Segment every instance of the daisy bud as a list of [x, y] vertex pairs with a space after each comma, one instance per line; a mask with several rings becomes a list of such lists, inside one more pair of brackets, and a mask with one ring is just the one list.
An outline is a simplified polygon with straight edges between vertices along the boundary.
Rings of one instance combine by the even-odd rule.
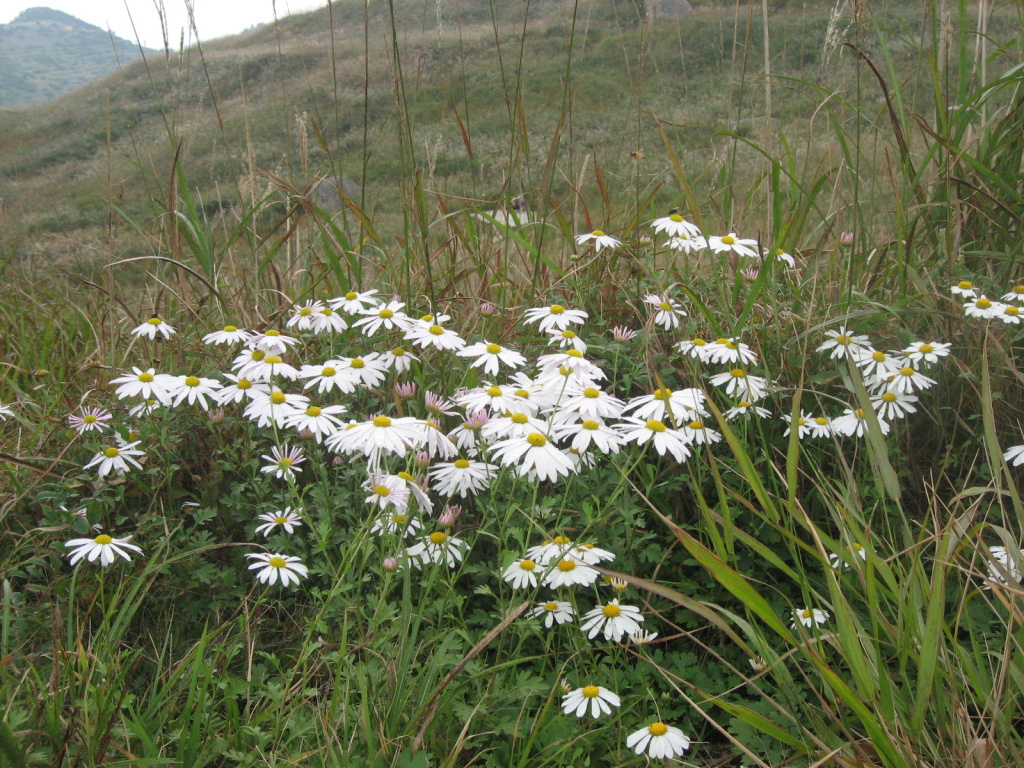
[[481, 315], [490, 316], [497, 314], [497, 307], [494, 303], [490, 302], [482, 302], [479, 308], [479, 312]]
[[207, 415], [210, 422], [214, 424], [219, 424], [223, 423], [225, 416], [224, 408], [215, 408], [207, 411]]
[[430, 466], [431, 462], [431, 457], [427, 451], [419, 451], [414, 458], [414, 463], [419, 467], [424, 468]]
[[438, 521], [439, 525], [443, 527], [450, 527], [455, 524], [462, 511], [461, 505], [455, 505], [449, 505], [445, 507]]
[[844, 232], [840, 235], [840, 239], [839, 241], [841, 246], [851, 246], [854, 241], [854, 232]]
[[386, 571], [393, 572], [398, 569], [398, 562], [397, 558], [393, 557], [387, 557], [382, 562], [382, 568]]
[[393, 392], [394, 390], [395, 395], [401, 399], [410, 399], [416, 396], [418, 387], [415, 382], [403, 382], [395, 386]]
[[612, 328], [612, 336], [614, 341], [619, 342], [627, 342], [635, 338], [637, 334], [637, 332], [622, 326], [617, 326]]
[[333, 456], [332, 463], [333, 465], [338, 467], [343, 466], [347, 463], [346, 458], [340, 455]]

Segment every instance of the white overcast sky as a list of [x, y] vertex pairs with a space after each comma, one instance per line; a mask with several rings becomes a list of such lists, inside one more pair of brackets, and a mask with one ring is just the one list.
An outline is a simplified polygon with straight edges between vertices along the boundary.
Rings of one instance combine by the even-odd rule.
[[[117, 36], [133, 42], [138, 38], [146, 47], [163, 48], [163, 38], [157, 3], [163, 6], [167, 19], [169, 43], [176, 48], [181, 38], [181, 29], [185, 30], [186, 45], [193, 42], [185, 0], [0, 0], [0, 23], [7, 23], [29, 7], [47, 7], [67, 13], [96, 26], [113, 31]], [[201, 41], [238, 33], [257, 24], [273, 21], [275, 14], [278, 18], [328, 5], [326, 0], [190, 0]]]

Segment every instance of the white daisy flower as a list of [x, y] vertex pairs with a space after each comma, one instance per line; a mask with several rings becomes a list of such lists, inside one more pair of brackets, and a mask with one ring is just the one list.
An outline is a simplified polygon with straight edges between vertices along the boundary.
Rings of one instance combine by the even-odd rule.
[[748, 345], [731, 338], [720, 338], [713, 342], [708, 344], [706, 353], [708, 362], [716, 364], [730, 365], [739, 364], [749, 365], [756, 364], [758, 356]]
[[420, 360], [417, 356], [409, 352], [402, 347], [396, 347], [381, 354], [380, 360], [382, 364], [400, 374], [408, 372], [412, 366], [412, 362]]
[[209, 333], [204, 336], [202, 340], [204, 344], [211, 345], [246, 343], [251, 336], [250, 332], [232, 325], [227, 325], [220, 330]]
[[168, 377], [162, 374], [156, 374], [155, 369], [151, 368], [144, 371], [134, 366], [132, 371], [110, 381], [109, 383], [119, 385], [115, 391], [119, 399], [127, 397], [139, 397], [147, 399], [156, 399], [165, 404], [170, 403], [170, 396], [168, 392], [168, 379], [174, 380], [174, 377]]
[[724, 412], [724, 416], [727, 421], [732, 421], [741, 418], [752, 416], [763, 418], [771, 417], [771, 412], [765, 408], [753, 405], [750, 401], [744, 400]]
[[1004, 546], [998, 545], [988, 547], [993, 561], [988, 563], [988, 574], [991, 581], [1008, 587], [1011, 583], [1020, 583], [1024, 577], [1018, 564], [1024, 560], [1024, 550], [1014, 553], [1012, 557]]
[[368, 388], [375, 387], [385, 380], [388, 368], [386, 363], [378, 353], [373, 352], [361, 356], [349, 358], [343, 357], [331, 363], [337, 362], [337, 367], [354, 383], [345, 387], [343, 380], [338, 380], [337, 385], [342, 392], [349, 393], [353, 392], [355, 384]]
[[1001, 300], [1005, 302], [1016, 302], [1020, 304], [1024, 304], [1024, 284], [1016, 285], [1011, 289], [1011, 291], [1001, 296]]
[[540, 569], [536, 562], [526, 558], [515, 561], [508, 566], [502, 574], [502, 578], [507, 582], [511, 583], [513, 590], [532, 588], [536, 588], [538, 583], [537, 576]]
[[268, 537], [273, 532], [279, 529], [283, 529], [287, 534], [292, 534], [296, 527], [303, 525], [300, 513], [304, 510], [297, 508], [293, 511], [289, 505], [283, 510], [259, 515], [258, 519], [265, 522], [255, 529], [255, 533], [263, 533], [264, 537]]
[[272, 474], [279, 479], [293, 479], [297, 473], [302, 471], [298, 465], [304, 462], [305, 458], [300, 448], [286, 445], [280, 449], [276, 445], [271, 448], [271, 455], [264, 455], [260, 457], [269, 463], [260, 469], [262, 473]]
[[406, 556], [415, 567], [423, 566], [433, 563], [442, 563], [453, 569], [463, 558], [462, 546], [464, 542], [439, 530], [424, 537], [417, 543], [405, 550]]
[[867, 335], [855, 335], [845, 326], [841, 326], [836, 330], [829, 330], [824, 333], [829, 338], [815, 350], [819, 352], [826, 352], [831, 351], [830, 355], [831, 359], [841, 359], [849, 356], [853, 357], [858, 353], [870, 349], [870, 341]]
[[343, 423], [338, 417], [347, 411], [346, 407], [342, 405], [324, 406], [309, 405], [304, 409], [295, 408], [291, 411], [285, 412], [283, 418], [284, 426], [293, 428], [301, 432], [311, 432], [317, 444], [321, 442], [323, 438], [329, 436], [343, 427]]
[[710, 445], [721, 441], [722, 435], [718, 432], [706, 426], [705, 422], [698, 420], [694, 420], [682, 424], [679, 429], [680, 433], [691, 443], [697, 445]]
[[312, 327], [312, 320], [315, 314], [319, 313], [325, 307], [323, 303], [317, 300], [307, 300], [304, 304], [293, 306], [292, 313], [286, 323], [286, 327], [298, 330], [310, 330]]
[[683, 755], [690, 745], [690, 741], [680, 729], [660, 722], [655, 722], [650, 725], [627, 736], [626, 747], [634, 750], [638, 756], [646, 751], [649, 758], [666, 760]]
[[400, 512], [404, 512], [407, 508], [411, 494], [411, 490], [405, 480], [395, 475], [390, 475], [373, 471], [363, 486], [369, 493], [365, 500], [371, 507], [378, 507], [382, 510], [393, 507]]
[[342, 311], [350, 315], [359, 314], [365, 309], [378, 305], [381, 301], [374, 296], [378, 291], [374, 289], [362, 292], [348, 291], [345, 295], [328, 300], [329, 307], [337, 311]]
[[105, 409], [99, 408], [88, 408], [80, 407], [79, 413], [68, 415], [69, 426], [74, 430], [80, 434], [91, 431], [101, 432], [111, 426], [107, 423], [112, 417], [111, 412]]
[[709, 236], [707, 240], [707, 247], [715, 253], [733, 252], [740, 256], [744, 256], [752, 258], [758, 258], [757, 241], [753, 239], [741, 239], [734, 232], [723, 236]]
[[699, 336], [676, 343], [675, 347], [679, 352], [685, 356], [693, 358], [703, 363], [708, 362], [709, 346], [708, 342]]
[[281, 554], [256, 553], [244, 555], [256, 561], [247, 568], [251, 570], [257, 570], [256, 577], [261, 583], [273, 585], [280, 579], [282, 587], [288, 587], [292, 584], [297, 584], [308, 575], [308, 567], [301, 563], [300, 558]]
[[1021, 324], [1021, 308], [1014, 305], [1001, 304], [1002, 309], [1001, 313], [996, 315], [1000, 319], [1007, 324]]
[[561, 625], [572, 620], [575, 613], [571, 603], [562, 601], [548, 601], [550, 602], [539, 603], [531, 609], [528, 615], [529, 618], [544, 618], [544, 624], [545, 628], [550, 628], [554, 625]]
[[966, 316], [982, 319], [993, 319], [999, 317], [1004, 311], [1005, 305], [1000, 302], [989, 300], [986, 296], [982, 295], [963, 305]]
[[614, 642], [619, 642], [624, 636], [641, 630], [640, 623], [644, 621], [639, 608], [633, 606], [621, 605], [617, 598], [604, 605], [596, 607], [581, 617], [581, 631], [591, 640], [603, 632], [605, 639]]
[[207, 396], [216, 404], [216, 391], [222, 388], [222, 384], [214, 379], [204, 378], [191, 375], [182, 375], [175, 378], [174, 386], [168, 390], [168, 394], [172, 400], [171, 405], [176, 406], [187, 400], [190, 405], [198, 402], [203, 409], [207, 409], [211, 406], [206, 401]]
[[772, 249], [765, 248], [763, 254], [763, 259], [773, 254], [775, 259], [784, 263], [791, 269], [795, 269], [796, 265], [795, 258], [783, 248], [777, 248], [772, 251]]
[[649, 644], [655, 640], [659, 635], [660, 633], [640, 630], [629, 634], [628, 639], [629, 642], [637, 645], [644, 645]]
[[375, 465], [382, 455], [387, 454], [403, 456], [410, 451], [419, 449], [426, 440], [426, 426], [423, 421], [410, 417], [393, 418], [378, 414], [372, 420], [351, 425], [329, 437], [324, 444], [331, 450], [343, 454], [361, 453], [370, 460], [371, 465]]
[[276, 329], [269, 329], [265, 331], [253, 333], [246, 343], [249, 348], [263, 351], [269, 356], [282, 356], [288, 351], [289, 347], [296, 346], [299, 342], [297, 338], [287, 335]]
[[10, 406], [4, 406], [0, 403], [0, 421], [4, 421], [9, 416], [13, 417], [13, 413], [10, 408]]
[[592, 586], [600, 576], [600, 572], [591, 566], [584, 563], [574, 557], [562, 557], [546, 574], [544, 580], [544, 586], [554, 589], [575, 586]]
[[663, 232], [671, 237], [698, 237], [702, 234], [698, 226], [686, 220], [680, 215], [674, 211], [667, 216], [653, 220], [651, 223], [656, 234]]
[[534, 471], [538, 479], [555, 481], [562, 476], [567, 476], [576, 471], [573, 462], [555, 446], [541, 432], [531, 432], [524, 436], [509, 438], [496, 444], [492, 449], [491, 458], [505, 466], [515, 466], [517, 473], [522, 477]]
[[951, 345], [950, 343], [932, 342], [915, 342], [901, 351], [908, 361], [915, 364], [935, 364], [939, 362], [942, 357], [948, 356]]
[[621, 400], [596, 387], [586, 387], [568, 396], [560, 405], [560, 412], [575, 413], [584, 419], [610, 419], [619, 418], [623, 412], [626, 404]]
[[[835, 434], [859, 438], [864, 436], [870, 427], [863, 409], [858, 408], [854, 409], [847, 408], [842, 416], [832, 420], [831, 429]], [[885, 421], [880, 420], [879, 424], [883, 435], [887, 435], [891, 429], [890, 425]]]
[[862, 560], [867, 561], [867, 551], [861, 544], [854, 542], [851, 546], [845, 547], [843, 552], [839, 553], [830, 553], [829, 558], [831, 567], [836, 570], [842, 569], [849, 570], [851, 567], [850, 559], [853, 557], [858, 557]]
[[267, 392], [255, 392], [243, 411], [243, 416], [252, 421], [256, 421], [258, 427], [263, 428], [275, 424], [280, 428], [286, 427], [286, 418], [297, 412], [302, 413], [309, 405], [309, 398], [299, 394], [287, 393], [275, 388]]
[[488, 489], [491, 481], [499, 470], [498, 466], [485, 462], [460, 458], [450, 463], [438, 463], [430, 470], [429, 475], [434, 490], [441, 496], [455, 496], [468, 497], [471, 493], [476, 494]]
[[386, 331], [396, 330], [404, 331], [412, 320], [402, 310], [405, 304], [401, 302], [391, 301], [384, 305], [367, 308], [356, 312], [363, 317], [353, 323], [352, 328], [361, 328], [363, 333], [367, 337], [372, 337], [382, 329]]
[[538, 322], [540, 332], [547, 334], [553, 329], [564, 330], [570, 325], [581, 325], [585, 323], [589, 316], [585, 311], [580, 310], [568, 309], [559, 304], [554, 304], [547, 307], [543, 307], [527, 309], [524, 313], [524, 323]]
[[705, 250], [709, 247], [708, 240], [702, 235], [691, 235], [683, 234], [671, 238], [667, 243], [667, 247], [672, 250], [689, 254]]
[[584, 245], [592, 241], [594, 245], [595, 249], [598, 253], [605, 248], [614, 249], [621, 245], [621, 241], [611, 236], [606, 234], [601, 230], [593, 230], [592, 232], [578, 235], [574, 238], [577, 245]]
[[904, 365], [897, 370], [891, 377], [886, 377], [873, 381], [872, 386], [882, 386], [888, 391], [900, 394], [908, 394], [935, 386], [937, 382], [921, 373], [912, 366]]
[[85, 465], [84, 470], [97, 466], [98, 479], [102, 480], [107, 475], [113, 473], [120, 475], [126, 472], [130, 465], [141, 470], [142, 466], [134, 457], [144, 457], [144, 452], [135, 448], [141, 441], [135, 441], [119, 447], [107, 447], [94, 455], [90, 462]]
[[914, 405], [920, 399], [915, 396], [892, 391], [886, 391], [871, 398], [872, 405], [879, 419], [886, 421], [904, 418], [906, 415], [918, 411]]
[[314, 312], [310, 321], [310, 327], [314, 334], [319, 334], [330, 332], [339, 333], [347, 329], [348, 325], [341, 315], [329, 307], [321, 307], [319, 310]]
[[817, 609], [804, 608], [793, 612], [793, 620], [790, 626], [795, 628], [798, 622], [806, 627], [821, 626], [829, 619], [830, 615], [828, 611]]
[[655, 308], [654, 323], [665, 330], [670, 331], [680, 327], [682, 318], [689, 316], [679, 303], [670, 297], [653, 294], [649, 294], [644, 299], [645, 303]]
[[1024, 462], [1024, 445], [1011, 446], [1003, 455], [1004, 460], [1011, 464], [1013, 466], [1021, 466]]
[[618, 453], [620, 447], [623, 443], [623, 438], [619, 432], [599, 419], [585, 419], [574, 423], [556, 425], [554, 431], [560, 439], [571, 439], [570, 448], [581, 454], [587, 453], [594, 445], [602, 454]]
[[690, 451], [687, 445], [689, 441], [677, 430], [670, 428], [662, 421], [655, 419], [644, 420], [637, 418], [626, 417], [617, 427], [626, 442], [634, 442], [640, 445], [651, 442], [659, 454], [663, 456], [667, 453], [671, 454], [679, 464], [685, 462], [690, 456]]
[[724, 389], [729, 396], [747, 400], [752, 402], [762, 399], [767, 393], [768, 382], [764, 378], [747, 374], [744, 369], [737, 367], [730, 370], [710, 377], [710, 382], [714, 385]]
[[951, 286], [950, 290], [953, 295], [962, 297], [966, 299], [973, 299], [977, 298], [977, 290], [975, 286], [972, 282], [964, 280], [953, 286]]
[[466, 343], [457, 333], [433, 322], [423, 321], [418, 321], [406, 330], [405, 339], [422, 348], [431, 348], [456, 351], [461, 350], [465, 347]]
[[[808, 436], [812, 436], [814, 432], [813, 424], [813, 416], [802, 410], [800, 416], [796, 418], [797, 438], [801, 440]], [[787, 437], [792, 433], [792, 418], [791, 414], [786, 414], [781, 417], [788, 425], [782, 436]]]
[[278, 354], [267, 354], [262, 360], [246, 367], [240, 373], [245, 372], [247, 376], [253, 380], [269, 382], [275, 375], [290, 381], [298, 379], [300, 371], [284, 361]]
[[569, 551], [574, 547], [572, 540], [567, 537], [559, 535], [550, 540], [546, 540], [539, 545], [529, 548], [526, 553], [526, 557], [539, 563], [544, 566], [548, 565], [554, 560], [559, 560], [568, 555]]
[[159, 318], [154, 316], [145, 322], [134, 328], [130, 333], [137, 337], [145, 336], [151, 339], [155, 339], [158, 334], [162, 335], [166, 340], [176, 333], [176, 329], [163, 321]]
[[557, 344], [562, 349], [569, 347], [583, 354], [587, 353], [588, 345], [571, 329], [563, 329], [553, 328], [548, 331], [550, 337], [548, 343], [549, 346]]
[[526, 364], [526, 358], [518, 352], [505, 348], [497, 344], [484, 341], [467, 346], [456, 353], [458, 356], [475, 358], [469, 367], [481, 367], [487, 375], [494, 376], [498, 374], [500, 365], [503, 364], [513, 369]]
[[379, 517], [375, 522], [370, 532], [378, 535], [387, 534], [406, 536], [415, 535], [422, 527], [422, 523], [416, 518], [404, 512], [396, 511]]
[[225, 405], [231, 403], [238, 403], [256, 398], [260, 395], [269, 396], [270, 392], [270, 386], [264, 382], [253, 382], [248, 379], [230, 374], [223, 374], [231, 383], [216, 392], [213, 396], [219, 405]]
[[658, 388], [651, 394], [632, 398], [623, 409], [622, 414], [630, 413], [634, 419], [649, 419], [677, 423], [681, 423], [706, 413], [704, 407], [705, 396], [703, 392], [695, 388], [672, 390], [665, 388]]
[[152, 412], [161, 407], [161, 402], [155, 398], [151, 398], [131, 407], [128, 412], [129, 416], [134, 418], [151, 414]]
[[834, 434], [831, 420], [823, 416], [817, 416], [809, 421], [811, 432], [811, 437], [818, 438], [823, 438], [828, 437]]
[[72, 548], [69, 563], [73, 566], [83, 559], [94, 563], [98, 558], [102, 567], [107, 567], [115, 561], [115, 555], [121, 557], [127, 561], [131, 560], [128, 549], [142, 555], [142, 550], [137, 546], [129, 543], [133, 536], [118, 539], [106, 534], [101, 534], [93, 538], [81, 538], [73, 539], [65, 543], [65, 547]]
[[603, 714], [611, 714], [611, 707], [620, 707], [620, 700], [619, 696], [605, 688], [599, 686], [589, 685], [566, 693], [562, 700], [563, 712], [567, 715], [573, 714], [578, 717], [584, 717], [589, 711], [591, 717], [597, 719]]

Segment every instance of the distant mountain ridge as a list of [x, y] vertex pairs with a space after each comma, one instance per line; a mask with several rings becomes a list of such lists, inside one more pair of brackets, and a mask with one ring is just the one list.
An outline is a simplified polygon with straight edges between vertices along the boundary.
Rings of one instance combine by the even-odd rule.
[[112, 35], [107, 31], [63, 12], [43, 7], [35, 7], [24, 11], [12, 21], [0, 26], [0, 108], [17, 108], [40, 103], [69, 92], [90, 81], [108, 74], [123, 65], [140, 57], [138, 45]]

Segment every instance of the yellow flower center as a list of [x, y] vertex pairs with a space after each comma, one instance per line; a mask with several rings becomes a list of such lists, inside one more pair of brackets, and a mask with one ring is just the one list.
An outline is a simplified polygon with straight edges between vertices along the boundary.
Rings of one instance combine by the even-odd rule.
[[646, 428], [651, 431], [656, 433], [660, 433], [665, 432], [666, 428], [665, 424], [658, 420], [648, 420], [646, 423]]
[[373, 419], [372, 423], [374, 427], [382, 428], [391, 427], [392, 421], [389, 417], [385, 416], [377, 416]]
[[972, 282], [968, 281], [961, 281], [957, 284], [959, 288], [965, 290], [972, 289], [974, 286]]
[[934, 351], [933, 345], [926, 343], [919, 346], [918, 351], [923, 354], [927, 354]]
[[568, 572], [574, 570], [576, 566], [576, 562], [573, 560], [563, 560], [558, 563], [558, 569], [563, 572]]
[[741, 369], [735, 368], [730, 371], [731, 375], [736, 378], [745, 378], [745, 372]]
[[276, 337], [281, 335], [280, 331], [274, 329], [270, 329], [265, 332], [264, 336]]
[[301, 316], [306, 316], [311, 315], [312, 311], [309, 307], [304, 307], [299, 310], [298, 314]]
[[358, 296], [357, 292], [350, 291], [346, 293], [344, 298], [349, 301], [355, 300]]
[[275, 555], [269, 558], [267, 562], [271, 566], [278, 569], [285, 568], [288, 562], [283, 557]]
[[555, 545], [563, 546], [571, 543], [571, 539], [565, 536], [556, 536], [552, 541]]
[[365, 367], [365, 361], [360, 358], [353, 358], [350, 362], [350, 367], [354, 369], [361, 369]]
[[678, 214], [671, 214], [668, 218], [672, 221], [678, 223], [684, 221], [683, 217]]
[[588, 387], [584, 389], [582, 394], [586, 397], [590, 399], [597, 399], [600, 395], [600, 390], [594, 387]]
[[242, 390], [246, 390], [252, 387], [252, 382], [248, 380], [243, 378], [238, 380], [236, 384], [237, 389]]
[[846, 334], [840, 334], [835, 337], [836, 343], [840, 345], [849, 345], [852, 340], [850, 336]]
[[520, 562], [519, 567], [523, 570], [527, 571], [531, 571], [535, 569], [537, 565], [533, 560], [525, 559]]
[[863, 409], [858, 408], [854, 410], [854, 412], [857, 417], [857, 418], [862, 419], [864, 418], [865, 414]]
[[602, 609], [602, 612], [605, 617], [610, 618], [614, 618], [620, 615], [621, 611], [620, 606], [616, 604], [613, 603], [605, 605]]
[[279, 459], [277, 464], [279, 468], [286, 469], [293, 465], [293, 459], [286, 457]]
[[269, 365], [276, 365], [282, 363], [282, 357], [275, 355], [268, 355], [264, 360], [265, 363]]
[[399, 347], [391, 350], [391, 354], [396, 357], [401, 357], [406, 355], [404, 348]]
[[649, 733], [653, 736], [657, 737], [662, 736], [667, 733], [668, 727], [664, 723], [656, 722], [651, 724], [648, 728]]
[[143, 372], [145, 373], [140, 374], [138, 378], [139, 382], [148, 383], [154, 381], [154, 375], [147, 372]]
[[434, 315], [430, 314], [426, 314], [422, 316], [421, 316], [420, 320], [424, 322], [432, 323], [434, 320]]
[[690, 428], [696, 430], [703, 430], [704, 426], [702, 422], [694, 420], [696, 421], [690, 421], [689, 426]]
[[581, 425], [583, 429], [590, 431], [594, 431], [598, 430], [600, 426], [598, 422], [593, 420], [584, 420]]
[[728, 339], [727, 339], [723, 337], [721, 338], [716, 339], [715, 343], [719, 345], [725, 345], [728, 343]]
[[159, 318], [153, 317], [148, 320], [147, 323], [154, 326], [158, 326], [162, 324], [162, 322]]
[[828, 423], [826, 418], [822, 417], [819, 416], [814, 419], [815, 423], [821, 426], [825, 425]]
[[516, 424], [524, 424], [528, 422], [528, 416], [524, 414], [520, 413], [515, 413], [510, 416], [511, 421]]
[[528, 391], [523, 389], [519, 389], [514, 392], [515, 396], [520, 398], [529, 399], [530, 395]]
[[906, 366], [900, 369], [900, 374], [906, 376], [910, 376], [914, 375], [916, 371], [912, 367]]
[[233, 333], [237, 331], [237, 327], [236, 327], [232, 325], [228, 325], [224, 326], [223, 331], [229, 333]]
[[325, 316], [332, 316], [333, 314], [333, 310], [328, 307], [326, 307], [321, 310], [321, 313]]
[[274, 523], [280, 525], [284, 524], [288, 522], [288, 518], [284, 516], [278, 516], [274, 519]]
[[393, 523], [400, 524], [406, 522], [407, 516], [403, 514], [395, 514], [390, 517]]
[[593, 236], [600, 237], [604, 236], [606, 234], [601, 230], [594, 230], [592, 233]]
[[549, 307], [549, 313], [554, 315], [558, 315], [563, 314], [565, 310], [563, 306], [558, 304], [554, 304]]
[[495, 385], [489, 386], [486, 391], [486, 394], [491, 397], [497, 397], [502, 395], [502, 391], [501, 388]]
[[106, 545], [112, 543], [112, 537], [106, 534], [101, 534], [94, 539], [94, 543], [101, 545]]
[[884, 362], [887, 358], [884, 352], [878, 351], [872, 352], [872, 359], [877, 362]]
[[317, 417], [321, 415], [322, 411], [321, 407], [315, 406], [308, 406], [305, 412], [307, 416], [313, 417]]
[[376, 495], [383, 497], [387, 497], [390, 495], [391, 491], [387, 486], [383, 485], [375, 485], [373, 490]]
[[489, 343], [486, 347], [486, 351], [491, 354], [497, 354], [501, 352], [502, 348], [499, 344]]
[[454, 462], [454, 466], [459, 469], [467, 469], [470, 465], [470, 461], [463, 459], [458, 459]]
[[438, 325], [434, 324], [428, 328], [428, 332], [432, 335], [438, 336], [444, 334], [444, 329]]
[[810, 618], [814, 615], [813, 614], [812, 610], [808, 609], [804, 609], [800, 614], [802, 618]]
[[385, 319], [391, 319], [394, 315], [394, 311], [387, 308], [385, 308], [380, 310], [378, 314], [380, 318]]
[[1020, 309], [1015, 306], [1007, 306], [1004, 311], [1004, 314], [1012, 316], [1016, 316], [1020, 314]]
[[590, 685], [582, 688], [582, 695], [587, 698], [594, 698], [598, 697], [600, 692], [597, 686]]
[[554, 612], [554, 611], [558, 610], [558, 604], [554, 602], [549, 602], [544, 604], [544, 609], [550, 612]]
[[416, 482], [412, 475], [404, 471], [397, 472], [397, 476], [408, 482]]
[[570, 329], [566, 329], [561, 332], [561, 336], [566, 339], [573, 339], [577, 337], [576, 333]]
[[569, 349], [566, 353], [566, 355], [571, 357], [578, 358], [582, 358], [584, 357], [583, 353], [578, 350], [574, 349]]
[[191, 387], [195, 387], [199, 386], [200, 382], [199, 378], [195, 376], [188, 376], [185, 380], [185, 385]]
[[282, 404], [286, 402], [286, 395], [282, 392], [273, 392], [270, 399], [273, 404], [278, 405]]
[[886, 392], [882, 394], [881, 399], [885, 402], [889, 403], [897, 401], [897, 396], [891, 392]]
[[672, 305], [667, 302], [662, 301], [657, 305], [664, 311], [672, 311]]
[[84, 423], [89, 424], [95, 423], [97, 421], [97, 417], [91, 414], [84, 416], [83, 421]]
[[330, 366], [324, 366], [321, 373], [321, 377], [331, 377], [335, 376], [337, 372], [335, 368]]
[[703, 338], [697, 337], [692, 340], [693, 346], [700, 347], [704, 346], [708, 343]]
[[429, 539], [433, 544], [438, 545], [445, 543], [447, 539], [447, 535], [443, 532], [434, 532], [429, 535]]
[[736, 242], [735, 238], [730, 235], [726, 235], [721, 238], [721, 242], [728, 245], [732, 245]]
[[[739, 402], [737, 405], [738, 408], [747, 408], [751, 406], [751, 405], [750, 401], [744, 401], [746, 400]], [[798, 420], [802, 423], [802, 419]]]
[[1017, 295], [1024, 295], [1024, 285], [1018, 285], [1014, 286], [1010, 293]]
[[670, 400], [672, 394], [672, 390], [665, 388], [659, 388], [654, 391], [653, 395], [653, 399], [665, 402]]
[[527, 437], [527, 441], [533, 446], [536, 447], [540, 447], [544, 446], [547, 442], [547, 438], [543, 435], [539, 433], [532, 433]]
[[253, 350], [250, 356], [253, 361], [262, 361], [266, 357], [266, 353], [261, 350]]
[[980, 297], [976, 302], [976, 306], [981, 309], [987, 309], [991, 307], [991, 301], [984, 297]]

